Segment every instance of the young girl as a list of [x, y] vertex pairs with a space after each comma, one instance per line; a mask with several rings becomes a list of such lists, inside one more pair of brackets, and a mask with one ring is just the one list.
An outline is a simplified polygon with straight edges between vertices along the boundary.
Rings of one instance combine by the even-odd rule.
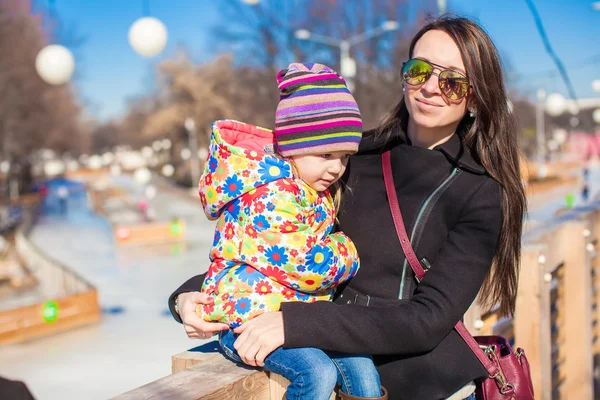
[[[206, 320], [228, 323], [231, 329], [220, 335], [219, 341], [226, 355], [241, 363], [234, 346], [237, 336], [232, 329], [262, 313], [280, 310], [280, 302], [298, 301], [307, 302], [330, 301], [336, 287], [354, 276], [359, 266], [358, 254], [352, 241], [341, 232], [332, 233], [335, 220], [334, 200], [328, 190], [344, 173], [349, 156], [357, 151], [362, 134], [362, 122], [357, 104], [340, 76], [334, 71], [320, 64], [293, 64], [278, 73], [280, 100], [276, 113], [275, 132], [235, 121], [214, 122], [209, 158], [199, 185], [200, 195], [207, 218], [217, 221], [214, 243], [210, 254], [211, 264], [201, 290], [215, 300], [202, 310]], [[342, 398], [384, 398], [375, 366], [370, 357], [328, 353], [313, 348], [291, 349], [280, 348], [265, 359], [265, 369], [282, 375], [291, 381], [286, 394], [287, 399], [329, 399], [336, 383], [340, 383]]]

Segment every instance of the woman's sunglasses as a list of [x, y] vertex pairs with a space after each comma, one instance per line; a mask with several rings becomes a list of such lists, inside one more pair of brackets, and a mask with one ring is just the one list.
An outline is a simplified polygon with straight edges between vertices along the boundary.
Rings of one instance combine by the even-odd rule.
[[[438, 83], [442, 94], [450, 100], [458, 100], [464, 98], [468, 93], [470, 86], [469, 82], [466, 76], [456, 71], [443, 66], [419, 59], [411, 59], [403, 64], [402, 72], [404, 81], [408, 84], [414, 86], [423, 84], [434, 74], [438, 75]], [[434, 67], [440, 68], [442, 72], [436, 73], [434, 72]]]

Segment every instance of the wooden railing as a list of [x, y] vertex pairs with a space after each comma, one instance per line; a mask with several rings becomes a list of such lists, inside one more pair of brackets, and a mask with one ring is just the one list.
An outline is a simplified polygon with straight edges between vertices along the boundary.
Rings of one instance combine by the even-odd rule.
[[[37, 295], [24, 302], [17, 302], [14, 306], [0, 312], [0, 344], [20, 342], [70, 329], [79, 326], [100, 321], [100, 311], [97, 289], [88, 281], [56, 260], [51, 258], [38, 248], [29, 238], [36, 216], [36, 210], [32, 209], [24, 213], [23, 221], [15, 236], [15, 246], [19, 259], [34, 276], [38, 284], [36, 291]], [[53, 302], [49, 305], [55, 309], [56, 315], [51, 318], [44, 318], [43, 314], [45, 308], [49, 307], [48, 301]]]
[[[589, 400], [600, 397], [600, 393], [594, 393], [596, 385], [594, 371], [600, 361], [600, 306], [600, 282], [600, 263], [595, 253], [600, 239], [600, 208], [581, 211], [571, 211], [561, 216], [559, 222], [534, 237], [529, 237], [523, 248], [516, 312], [514, 318], [502, 318], [497, 311], [484, 312], [476, 305], [472, 306], [465, 316], [465, 323], [473, 335], [505, 335], [514, 346], [524, 348], [530, 364], [536, 400], [563, 399]], [[280, 376], [238, 366], [228, 361], [218, 353], [214, 342], [173, 357], [173, 374], [115, 398], [120, 400], [156, 398], [207, 399], [251, 398], [256, 399], [282, 399], [285, 383]]]
[[481, 314], [476, 306], [472, 307], [467, 315], [468, 327], [472, 333], [481, 335], [500, 334], [509, 338], [516, 346], [524, 348], [531, 367], [536, 399], [594, 399], [594, 363], [599, 359], [598, 293], [596, 289], [599, 270], [596, 248], [600, 234], [600, 210], [574, 214], [571, 218], [525, 245], [523, 251], [516, 312], [513, 319], [501, 319], [495, 312]]

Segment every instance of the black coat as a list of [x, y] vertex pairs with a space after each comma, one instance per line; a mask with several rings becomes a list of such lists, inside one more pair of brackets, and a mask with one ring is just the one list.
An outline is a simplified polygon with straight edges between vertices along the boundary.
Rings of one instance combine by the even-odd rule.
[[[345, 191], [339, 215], [339, 228], [353, 240], [361, 258], [359, 271], [346, 288], [338, 291], [335, 302], [299, 303], [282, 303], [286, 348], [311, 347], [350, 353], [372, 354], [378, 367], [383, 385], [388, 389], [390, 399], [430, 400], [446, 398], [471, 380], [485, 376], [486, 371], [460, 337], [452, 328], [473, 302], [491, 265], [498, 239], [501, 222], [501, 188], [475, 160], [457, 135], [432, 150], [412, 146], [402, 132], [385, 142], [366, 133], [359, 153], [351, 158], [345, 178], [350, 190]], [[381, 152], [391, 148], [393, 176], [406, 228], [417, 256], [433, 266], [418, 286], [410, 267], [406, 262], [395, 230], [386, 196], [381, 165]], [[170, 296], [170, 306], [176, 294], [201, 288], [203, 276], [199, 275], [189, 280]], [[354, 299], [357, 292], [371, 296], [370, 306], [346, 303]]]

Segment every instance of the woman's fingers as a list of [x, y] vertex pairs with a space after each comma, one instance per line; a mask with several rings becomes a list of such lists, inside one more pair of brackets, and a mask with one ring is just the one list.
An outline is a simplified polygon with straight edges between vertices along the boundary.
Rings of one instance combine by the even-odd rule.
[[192, 293], [191, 300], [193, 303], [198, 304], [210, 304], [214, 301], [213, 297], [210, 296], [204, 293], [198, 292], [190, 292]]
[[186, 316], [184, 321], [183, 317], [185, 328], [188, 334], [195, 332], [199, 334], [201, 338], [208, 338], [212, 336], [217, 332], [229, 329], [229, 325], [217, 322], [209, 322], [198, 316], [195, 311]]
[[187, 293], [183, 293], [179, 295], [179, 306], [180, 316], [184, 325], [187, 334], [189, 338], [194, 338], [205, 339], [209, 338], [218, 332], [229, 329], [229, 325], [221, 323], [205, 321], [202, 316], [202, 305], [211, 303], [215, 300], [206, 294], [198, 292], [191, 292]]
[[261, 345], [260, 341], [246, 341], [239, 351], [238, 349], [238, 354], [243, 361], [247, 364], [253, 366], [257, 366], [256, 361], [256, 356], [260, 349], [261, 349]]
[[283, 323], [283, 319], [280, 312], [270, 312], [259, 316], [234, 329], [234, 333], [240, 334], [234, 344], [235, 348], [243, 361], [248, 364], [254, 366], [263, 366], [265, 358], [272, 352], [279, 347], [283, 345], [284, 340]]
[[268, 347], [264, 346], [262, 346], [255, 356], [255, 361], [257, 366], [262, 367], [264, 367], [264, 363], [265, 359], [272, 351], [270, 351]]

